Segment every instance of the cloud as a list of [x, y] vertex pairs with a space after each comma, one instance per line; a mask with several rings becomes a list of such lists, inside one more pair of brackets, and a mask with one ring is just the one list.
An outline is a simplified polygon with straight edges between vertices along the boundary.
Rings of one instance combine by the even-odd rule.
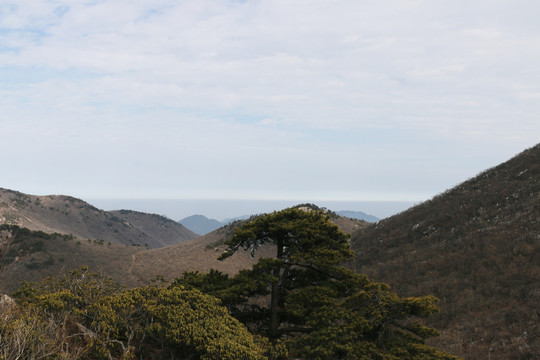
[[[234, 193], [292, 192], [322, 193], [332, 184], [342, 189], [342, 196], [367, 192], [430, 193], [482, 168], [482, 164], [460, 165], [475, 151], [482, 158], [491, 153], [491, 165], [539, 141], [538, 64], [540, 60], [540, 36], [534, 15], [540, 8], [535, 2], [521, 1], [517, 3], [449, 1], [431, 2], [419, 1], [217, 1], [59, 1], [33, 0], [0, 4], [0, 130], [6, 137], [0, 150], [7, 153], [23, 137], [37, 146], [22, 151], [18, 160], [44, 167], [49, 157], [58, 159], [54, 166], [58, 171], [67, 163], [73, 169], [72, 182], [86, 184], [84, 168], [94, 169], [103, 176], [109, 172], [118, 191], [157, 187], [184, 195], [196, 187], [201, 194], [213, 187], [216, 194], [225, 188]], [[430, 163], [434, 172], [424, 182], [416, 167]], [[92, 186], [96, 194], [107, 183]], [[387, 179], [404, 178], [401, 185]]]

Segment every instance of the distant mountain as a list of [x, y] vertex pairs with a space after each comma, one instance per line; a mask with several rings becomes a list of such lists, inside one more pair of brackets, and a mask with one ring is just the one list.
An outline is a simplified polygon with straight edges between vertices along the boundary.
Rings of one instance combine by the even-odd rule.
[[[197, 234], [204, 235], [226, 225], [239, 221], [245, 220], [257, 215], [245, 215], [232, 218], [227, 218], [220, 222], [220, 221], [213, 219], [209, 219], [202, 215], [193, 215], [178, 221], [184, 226]], [[376, 222], [380, 220], [372, 215], [369, 215], [359, 211], [341, 211], [334, 213], [343, 217], [347, 217], [353, 219], [362, 220], [368, 222]]]
[[200, 235], [204, 235], [221, 227], [225, 225], [225, 224], [214, 219], [210, 219], [202, 215], [193, 215], [183, 219], [178, 222], [190, 230]]
[[381, 221], [355, 233], [351, 241], [356, 254], [352, 265], [355, 270], [369, 275], [377, 281], [389, 283], [400, 296], [436, 295], [440, 300], [441, 311], [432, 324], [443, 333], [433, 344], [449, 352], [467, 359], [538, 359], [540, 350], [540, 144], [483, 173], [428, 201], [399, 214]]
[[232, 218], [227, 218], [222, 221], [222, 225], [223, 223], [224, 225], [232, 223], [236, 221], [244, 220], [248, 219], [254, 215], [243, 215], [241, 216], [240, 216]]
[[359, 211], [337, 211], [336, 213], [341, 216], [348, 217], [350, 218], [363, 220], [372, 223], [378, 222], [380, 219], [372, 215], [369, 215], [363, 212]]
[[143, 246], [154, 248], [174, 244], [197, 237], [197, 235], [172, 220], [154, 214], [115, 212], [108, 212], [97, 208], [79, 199], [73, 197], [60, 195], [37, 196], [0, 188], [0, 224], [18, 225], [29, 229], [52, 233], [72, 234], [77, 237], [88, 239], [101, 239], [107, 242], [130, 245]]

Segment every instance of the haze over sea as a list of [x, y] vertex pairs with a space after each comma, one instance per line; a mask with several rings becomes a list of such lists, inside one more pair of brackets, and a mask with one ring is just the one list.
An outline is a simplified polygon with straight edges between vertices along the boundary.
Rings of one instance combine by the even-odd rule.
[[192, 215], [198, 214], [221, 221], [228, 218], [233, 218], [246, 215], [265, 213], [303, 203], [312, 203], [329, 209], [333, 211], [349, 210], [354, 211], [361, 211], [367, 214], [375, 216], [380, 219], [388, 217], [407, 209], [415, 204], [415, 202], [405, 201], [363, 201], [301, 200], [253, 200], [211, 199], [84, 199], [95, 206], [104, 210], [112, 210], [127, 209], [163, 215], [176, 221]]

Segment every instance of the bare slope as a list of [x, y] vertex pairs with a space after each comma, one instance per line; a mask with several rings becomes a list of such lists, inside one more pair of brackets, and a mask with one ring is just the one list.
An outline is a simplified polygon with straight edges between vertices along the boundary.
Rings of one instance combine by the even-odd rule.
[[197, 235], [176, 222], [157, 215], [138, 213], [129, 214], [120, 212], [114, 213], [101, 210], [79, 199], [67, 196], [56, 195], [42, 196], [27, 195], [19, 192], [0, 188], [0, 224], [7, 224], [16, 225], [33, 230], [38, 230], [50, 233], [55, 232], [74, 235], [81, 238], [92, 239], [102, 239], [106, 242], [129, 245], [146, 246], [151, 248], [174, 244], [197, 237]]
[[[270, 257], [275, 256], [275, 250], [270, 247], [261, 248], [255, 259], [251, 259], [247, 253], [240, 251], [227, 260], [221, 261], [216, 260], [226, 247], [222, 244], [225, 240], [232, 236], [236, 228], [250, 219], [236, 221], [199, 238], [163, 248], [149, 250], [138, 254], [136, 263], [132, 272], [141, 279], [147, 278], [149, 274], [160, 274], [168, 280], [181, 276], [184, 271], [195, 271], [206, 272], [214, 268], [232, 275], [242, 269], [248, 268], [255, 264], [259, 257]], [[330, 212], [331, 220], [343, 231], [350, 234], [354, 231], [368, 226], [367, 222], [361, 220], [342, 217]]]
[[152, 239], [152, 248], [167, 246], [198, 237], [200, 236], [179, 223], [160, 215], [152, 214], [129, 210], [118, 210], [116, 211], [109, 211], [109, 213], [121, 219], [126, 223], [141, 231], [147, 236]]
[[[87, 240], [61, 234], [49, 234], [8, 225], [0, 225], [0, 291], [14, 291], [22, 280], [35, 281], [45, 276], [57, 276], [62, 270], [87, 265], [95, 271], [102, 271], [122, 283], [130, 287], [142, 285], [154, 279], [159, 275], [170, 281], [188, 271], [206, 272], [212, 268], [231, 274], [252, 266], [258, 259], [251, 259], [247, 253], [239, 252], [225, 261], [216, 260], [224, 249], [223, 242], [234, 233], [235, 228], [245, 222], [244, 220], [227, 225], [204, 236], [177, 244], [155, 249], [112, 244], [99, 240]], [[366, 225], [363, 221], [335, 216], [334, 220], [343, 231], [348, 232]], [[256, 255], [270, 257], [276, 252], [267, 246]], [[139, 216], [131, 212], [129, 216]]]
[[[129, 287], [142, 286], [160, 275], [170, 281], [179, 276], [185, 271], [196, 271], [205, 272], [213, 268], [233, 275], [241, 269], [250, 267], [255, 261], [246, 254], [239, 253], [226, 261], [217, 261], [218, 257], [224, 249], [224, 246], [216, 245], [231, 233], [232, 227], [225, 227], [205, 236], [159, 249], [153, 249], [108, 243], [101, 240], [82, 239], [59, 233], [50, 234], [40, 231], [35, 231], [11, 225], [0, 225], [0, 294], [13, 291], [24, 281], [37, 281], [47, 276], [57, 277], [62, 271], [88, 265], [94, 271], [101, 271]], [[267, 249], [266, 256], [273, 256]]]
[[357, 270], [371, 276], [376, 280], [389, 283], [402, 296], [433, 294], [441, 299], [441, 313], [435, 321], [435, 327], [443, 331], [436, 345], [451, 353], [470, 359], [538, 359], [540, 349], [540, 144], [512, 159], [430, 200], [357, 233], [352, 240], [356, 256], [353, 266]]

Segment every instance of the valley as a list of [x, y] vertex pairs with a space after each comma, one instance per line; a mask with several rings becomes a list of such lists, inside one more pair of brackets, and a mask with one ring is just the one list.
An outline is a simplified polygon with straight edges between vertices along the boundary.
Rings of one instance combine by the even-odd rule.
[[[431, 345], [467, 359], [534, 359], [540, 351], [539, 313], [540, 299], [540, 144], [501, 164], [486, 171], [427, 201], [397, 215], [372, 223], [343, 216], [330, 212], [331, 219], [343, 231], [352, 235], [351, 244], [356, 256], [347, 266], [376, 280], [387, 283], [401, 296], [434, 295], [440, 299], [441, 312], [430, 320], [429, 325], [441, 330], [441, 336], [431, 341]], [[213, 268], [232, 275], [253, 265], [259, 257], [274, 257], [275, 249], [266, 246], [253, 260], [247, 253], [239, 252], [226, 261], [216, 260], [225, 248], [223, 244], [245, 220], [236, 221], [199, 236], [166, 217], [127, 210], [105, 212], [77, 199], [66, 196], [33, 196], [2, 188], [0, 195], [0, 292], [9, 293], [15, 290], [22, 281], [35, 281], [84, 264], [130, 287], [142, 286], [157, 278], [170, 282], [187, 271], [207, 272]]]

